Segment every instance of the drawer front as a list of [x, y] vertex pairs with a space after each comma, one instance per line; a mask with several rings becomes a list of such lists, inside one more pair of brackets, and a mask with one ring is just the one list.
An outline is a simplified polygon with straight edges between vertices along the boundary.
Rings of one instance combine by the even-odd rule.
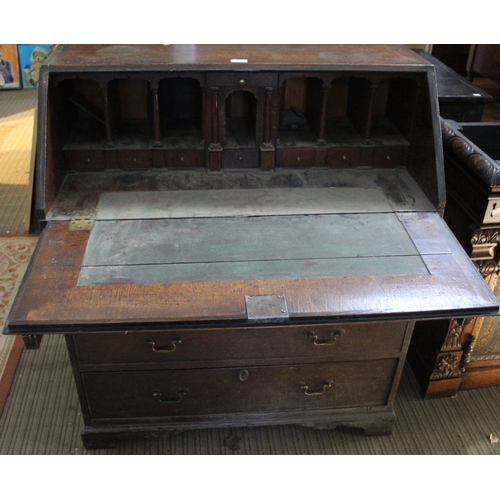
[[207, 76], [207, 85], [210, 86], [239, 87], [248, 87], [277, 86], [278, 78], [276, 73], [263, 73], [239, 72], [231, 73], [209, 73]]
[[165, 150], [165, 164], [166, 168], [195, 168], [204, 166], [203, 151], [183, 150]]
[[149, 150], [118, 150], [117, 153], [117, 158], [118, 168], [123, 169], [148, 168], [152, 167], [152, 152]]
[[82, 151], [72, 150], [64, 152], [67, 169], [72, 170], [86, 171], [101, 170], [105, 168], [105, 160], [103, 150], [86, 150]]
[[316, 154], [316, 149], [311, 149], [299, 148], [297, 149], [287, 149], [283, 151], [283, 167], [287, 168], [292, 167], [310, 167], [315, 166]]
[[406, 329], [406, 322], [380, 322], [382, 323], [331, 324], [271, 327], [154, 331], [78, 334], [73, 336], [80, 364], [167, 363], [175, 362], [232, 360], [284, 358], [294, 358], [298, 357], [317, 358], [384, 353], [398, 353], [402, 350]]
[[398, 362], [397, 358], [369, 361], [309, 364], [286, 366], [262, 367], [242, 366], [237, 368], [95, 373], [83, 373], [82, 377], [92, 418], [138, 418], [216, 414], [227, 413], [301, 410], [382, 405], [387, 404]]
[[372, 158], [372, 165], [376, 167], [389, 167], [398, 166], [403, 164], [404, 153], [405, 149], [403, 148], [374, 148]]
[[222, 155], [222, 167], [230, 169], [241, 168], [259, 168], [259, 149], [250, 149], [248, 150], [223, 150]]
[[343, 167], [358, 166], [360, 165], [361, 151], [359, 148], [331, 148], [327, 150], [326, 162], [327, 166], [332, 167]]

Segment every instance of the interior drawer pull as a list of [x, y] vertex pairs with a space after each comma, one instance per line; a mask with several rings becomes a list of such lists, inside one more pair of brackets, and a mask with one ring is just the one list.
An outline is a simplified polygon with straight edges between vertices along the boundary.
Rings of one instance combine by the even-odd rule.
[[176, 350], [178, 344], [182, 343], [183, 339], [183, 337], [178, 337], [171, 340], [172, 347], [164, 347], [158, 348], [156, 347], [156, 343], [154, 339], [150, 337], [149, 337], [145, 339], [145, 344], [151, 346], [152, 351], [160, 353], [168, 353], [172, 352]]
[[171, 398], [163, 398], [162, 395], [161, 391], [160, 391], [156, 389], [152, 391], [152, 395], [157, 398], [160, 403], [167, 403], [165, 404], [173, 403], [177, 403], [181, 402], [184, 396], [188, 394], [189, 391], [186, 389], [180, 389], [177, 391], [177, 395]]
[[315, 345], [320, 346], [324, 346], [333, 345], [345, 332], [345, 330], [340, 329], [332, 331], [330, 335], [328, 340], [318, 340], [318, 336], [312, 329], [306, 332], [309, 340]]
[[327, 381], [322, 384], [322, 388], [320, 390], [314, 391], [309, 391], [309, 387], [304, 383], [306, 382], [300, 382], [299, 385], [304, 395], [309, 396], [318, 396], [323, 394], [327, 391], [326, 390], [332, 387], [333, 381]]

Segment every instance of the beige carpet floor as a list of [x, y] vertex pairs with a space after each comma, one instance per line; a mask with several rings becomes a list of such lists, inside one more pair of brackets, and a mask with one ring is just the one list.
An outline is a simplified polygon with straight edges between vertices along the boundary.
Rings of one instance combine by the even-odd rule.
[[25, 233], [29, 230], [30, 214], [34, 169], [34, 132], [36, 117], [37, 93], [36, 89], [10, 90], [0, 91], [0, 234], [18, 234]]

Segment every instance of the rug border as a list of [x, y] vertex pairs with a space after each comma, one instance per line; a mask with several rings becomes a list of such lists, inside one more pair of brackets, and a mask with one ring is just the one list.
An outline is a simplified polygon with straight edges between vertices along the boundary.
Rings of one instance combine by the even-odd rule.
[[[7, 400], [14, 378], [17, 367], [22, 353], [24, 349], [24, 343], [21, 336], [16, 335], [13, 342], [7, 357], [4, 370], [0, 379], [0, 416], [1, 416]], [[12, 234], [0, 234], [0, 239], [15, 238], [39, 238], [39, 235], [27, 233], [18, 233]]]

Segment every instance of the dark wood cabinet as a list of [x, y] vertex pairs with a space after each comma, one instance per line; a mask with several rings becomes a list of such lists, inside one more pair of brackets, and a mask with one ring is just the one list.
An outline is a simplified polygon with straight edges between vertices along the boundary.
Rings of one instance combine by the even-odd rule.
[[[437, 87], [439, 104], [439, 113], [442, 118], [459, 122], [477, 122], [481, 121], [485, 104], [493, 102], [493, 97], [482, 89], [478, 87], [446, 65], [439, 59], [422, 50], [414, 50], [420, 55], [426, 59], [434, 65], [436, 70]], [[444, 60], [448, 60], [445, 54], [441, 54]]]
[[[442, 128], [447, 185], [448, 200], [444, 218], [480, 273], [498, 298], [500, 291], [498, 281], [499, 263], [500, 199], [499, 185], [500, 181], [500, 128], [497, 122], [469, 122], [459, 123], [442, 119]], [[498, 316], [470, 318], [455, 317], [450, 320], [419, 323], [410, 348], [409, 357], [427, 398], [454, 396], [460, 390], [500, 385], [500, 328]]]
[[470, 46], [466, 69], [469, 78], [471, 79], [478, 74], [491, 80], [497, 83], [500, 83], [500, 44], [474, 44]]
[[41, 70], [36, 195], [36, 214], [41, 230], [39, 245], [6, 324], [5, 333], [22, 335], [30, 347], [40, 335], [65, 334], [85, 424], [82, 437], [86, 447], [112, 446], [121, 438], [216, 426], [295, 424], [331, 429], [339, 425], [360, 427], [370, 434], [390, 434], [395, 420], [393, 404], [415, 321], [495, 314], [499, 303], [441, 218], [445, 202], [444, 177], [434, 66], [402, 46], [271, 46], [263, 45], [58, 46]]

